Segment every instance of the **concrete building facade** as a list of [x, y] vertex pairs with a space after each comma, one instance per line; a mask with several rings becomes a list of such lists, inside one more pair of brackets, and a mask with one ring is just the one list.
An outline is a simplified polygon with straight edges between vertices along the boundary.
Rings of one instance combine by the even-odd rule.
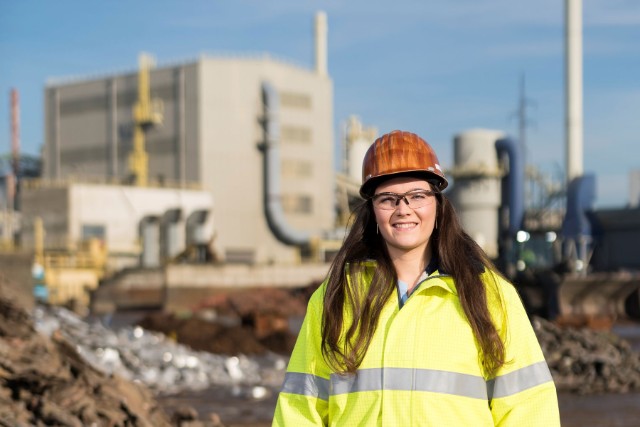
[[[299, 260], [299, 249], [278, 239], [269, 227], [265, 214], [267, 199], [275, 196], [284, 213], [286, 227], [316, 235], [334, 227], [333, 106], [332, 80], [321, 69], [311, 70], [265, 56], [234, 58], [202, 56], [194, 61], [154, 68], [150, 73], [151, 97], [163, 103], [163, 123], [146, 131], [146, 145], [149, 161], [149, 180], [154, 183], [186, 188], [194, 184], [210, 192], [215, 203], [213, 247], [219, 260], [254, 264], [293, 263]], [[137, 71], [94, 78], [49, 83], [45, 90], [45, 146], [43, 154], [43, 177], [49, 180], [109, 180], [125, 183], [130, 179], [127, 159], [132, 147], [133, 122], [132, 110], [137, 98]], [[278, 146], [278, 187], [269, 193], [264, 188], [268, 165], [264, 159], [266, 142]], [[277, 114], [270, 117], [277, 130], [268, 139], [265, 127], [265, 83], [276, 90]]]

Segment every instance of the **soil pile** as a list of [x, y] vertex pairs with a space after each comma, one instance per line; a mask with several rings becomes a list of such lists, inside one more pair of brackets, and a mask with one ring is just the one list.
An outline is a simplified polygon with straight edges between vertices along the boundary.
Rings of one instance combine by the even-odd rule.
[[43, 426], [47, 425], [82, 426], [130, 426], [159, 427], [172, 425], [167, 416], [158, 405], [150, 391], [141, 385], [129, 382], [115, 376], [108, 376], [93, 368], [82, 359], [71, 344], [59, 333], [53, 333], [51, 339], [36, 332], [29, 314], [8, 295], [8, 284], [3, 282], [0, 286], [0, 426]]
[[540, 318], [533, 318], [533, 325], [558, 389], [582, 394], [607, 393], [623, 393], [640, 390], [640, 354], [633, 351], [629, 342], [610, 332], [593, 330], [586, 328], [560, 327], [553, 323]]
[[288, 356], [293, 349], [297, 334], [290, 323], [292, 319], [301, 319], [304, 315], [308, 298], [317, 285], [313, 285], [307, 288], [289, 290], [273, 288], [249, 290], [217, 295], [208, 300], [202, 301], [192, 313], [185, 314], [165, 313], [153, 313], [141, 319], [137, 324], [145, 329], [160, 332], [197, 351], [204, 351], [216, 354], [238, 355], [258, 355], [270, 352]]

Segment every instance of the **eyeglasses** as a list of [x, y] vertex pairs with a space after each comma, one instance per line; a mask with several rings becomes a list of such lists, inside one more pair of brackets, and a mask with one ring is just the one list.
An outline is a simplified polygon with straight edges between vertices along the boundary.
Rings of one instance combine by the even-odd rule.
[[396, 210], [401, 200], [403, 200], [410, 208], [415, 209], [430, 205], [432, 204], [435, 198], [435, 192], [430, 190], [412, 190], [402, 194], [389, 192], [385, 192], [377, 194], [371, 197], [372, 202], [374, 207], [383, 210]]

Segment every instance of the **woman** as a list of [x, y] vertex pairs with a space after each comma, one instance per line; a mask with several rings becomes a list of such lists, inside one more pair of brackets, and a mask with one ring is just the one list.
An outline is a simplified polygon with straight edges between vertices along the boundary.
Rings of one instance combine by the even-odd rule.
[[414, 133], [394, 131], [377, 139], [367, 151], [363, 164], [361, 194], [366, 201], [354, 212], [355, 218], [343, 245], [333, 262], [327, 279], [313, 295], [290, 361], [274, 417], [274, 426], [332, 425], [349, 426], [559, 426], [559, 415], [555, 387], [533, 330], [515, 289], [497, 272], [484, 252], [461, 228], [452, 205], [441, 192], [448, 184], [432, 147]]

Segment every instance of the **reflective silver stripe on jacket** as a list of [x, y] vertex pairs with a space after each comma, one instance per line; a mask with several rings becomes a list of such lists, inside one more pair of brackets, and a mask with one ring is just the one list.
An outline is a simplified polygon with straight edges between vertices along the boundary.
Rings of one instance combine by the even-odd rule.
[[387, 390], [416, 391], [444, 393], [482, 399], [487, 399], [486, 381], [481, 377], [445, 371], [423, 369], [401, 368], [376, 368], [358, 370], [355, 376], [341, 376], [334, 373], [331, 377], [331, 395], [368, 391]]
[[328, 400], [329, 396], [329, 380], [315, 375], [295, 372], [286, 372], [283, 386], [281, 391], [287, 393], [309, 396], [310, 397], [315, 397], [324, 400]]
[[542, 361], [537, 363], [515, 371], [498, 377], [487, 382], [487, 388], [489, 399], [505, 397], [553, 380], [546, 362]]
[[482, 377], [459, 373], [438, 370], [403, 368], [375, 368], [358, 370], [356, 375], [346, 375], [332, 374], [330, 380], [309, 374], [290, 372], [286, 374], [282, 392], [297, 394], [328, 400], [329, 395], [336, 395], [359, 392], [388, 390], [434, 392], [487, 400], [509, 396], [546, 382], [553, 381], [546, 362], [540, 362], [485, 382]]

